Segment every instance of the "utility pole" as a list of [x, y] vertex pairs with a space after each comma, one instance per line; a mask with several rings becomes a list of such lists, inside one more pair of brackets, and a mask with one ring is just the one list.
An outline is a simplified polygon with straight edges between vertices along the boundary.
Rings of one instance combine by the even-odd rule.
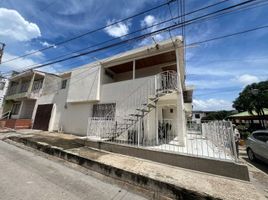
[[1, 65], [2, 57], [4, 52], [5, 44], [0, 42], [0, 63]]

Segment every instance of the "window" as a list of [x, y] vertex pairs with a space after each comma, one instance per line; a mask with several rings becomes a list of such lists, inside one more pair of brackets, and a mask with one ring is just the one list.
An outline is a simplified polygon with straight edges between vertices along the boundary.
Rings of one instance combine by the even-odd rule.
[[63, 80], [62, 79], [61, 85], [61, 89], [65, 89], [67, 85], [67, 79]]
[[97, 118], [101, 118], [114, 119], [115, 114], [115, 110], [116, 104], [114, 103], [110, 103], [108, 104], [97, 104], [93, 105], [93, 117]]
[[195, 114], [195, 118], [198, 119], [200, 119], [200, 114]]
[[32, 91], [37, 91], [41, 89], [42, 88], [43, 80], [43, 79], [39, 80], [35, 80], [32, 87]]
[[268, 133], [262, 132], [257, 132], [259, 133], [255, 133], [254, 132], [253, 137], [258, 140], [263, 142], [267, 142], [268, 140]]
[[19, 102], [15, 103], [14, 102], [11, 113], [13, 115], [18, 115], [20, 108], [21, 103]]
[[0, 90], [3, 90], [5, 86], [5, 82], [0, 82]]

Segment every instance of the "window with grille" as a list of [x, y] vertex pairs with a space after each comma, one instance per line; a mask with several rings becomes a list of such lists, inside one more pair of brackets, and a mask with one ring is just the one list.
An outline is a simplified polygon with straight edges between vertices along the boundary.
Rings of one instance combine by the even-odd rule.
[[67, 79], [63, 80], [62, 79], [61, 85], [61, 89], [65, 89], [67, 85]]
[[114, 119], [115, 114], [116, 104], [114, 103], [110, 103], [108, 104], [97, 104], [93, 105], [93, 115], [92, 117], [97, 119], [98, 118]]

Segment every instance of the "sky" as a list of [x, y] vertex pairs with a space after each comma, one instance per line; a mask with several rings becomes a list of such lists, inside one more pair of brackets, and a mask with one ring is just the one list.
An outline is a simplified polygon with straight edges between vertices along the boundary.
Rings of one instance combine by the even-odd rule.
[[[145, 28], [178, 15], [178, 5], [176, 1], [160, 8], [85, 36], [62, 45], [54, 45], [70, 38], [112, 23], [166, 2], [166, 0], [137, 0], [133, 1], [121, 0], [93, 0], [89, 1], [77, 0], [44, 0], [0, 0], [0, 41], [6, 44], [5, 50], [2, 61], [6, 61], [21, 55], [27, 54], [42, 48], [53, 45], [53, 48], [10, 62], [0, 64], [0, 72], [4, 73], [13, 70], [22, 70], [41, 63], [45, 63], [53, 58], [91, 46], [101, 42], [119, 37], [137, 30]], [[268, 28], [231, 37], [195, 45], [189, 45], [186, 49], [186, 84], [195, 86], [193, 101], [194, 110], [232, 110], [232, 103], [244, 87], [248, 84], [268, 79]], [[191, 24], [185, 27], [186, 45], [197, 42], [261, 26], [268, 25], [268, 2], [258, 0], [262, 3], [250, 9], [226, 14], [210, 20], [206, 20]], [[48, 71], [54, 73], [60, 73], [85, 64], [114, 55], [118, 53], [138, 47], [154, 43], [152, 37], [137, 41], [71, 60], [45, 67], [39, 70]], [[219, 0], [186, 0], [185, 13], [189, 12], [208, 5], [219, 2]], [[240, 2], [239, 0], [230, 0], [215, 7], [186, 16], [186, 21], [191, 19]], [[138, 35], [151, 32], [177, 22], [173, 20], [168, 23], [150, 28], [136, 34], [119, 38], [115, 41], [125, 40]], [[154, 40], [158, 42], [181, 34], [181, 29], [176, 29], [168, 33], [154, 35]]]

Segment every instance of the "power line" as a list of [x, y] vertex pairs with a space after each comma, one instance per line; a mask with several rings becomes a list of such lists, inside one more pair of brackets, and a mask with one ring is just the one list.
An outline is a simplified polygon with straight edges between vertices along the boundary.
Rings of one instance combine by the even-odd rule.
[[[148, 34], [143, 35], [136, 37], [123, 41], [120, 42], [116, 44], [116, 43], [110, 45], [97, 49], [95, 49], [91, 51], [82, 53], [66, 58], [59, 60], [54, 61], [49, 63], [45, 63], [34, 67], [34, 69], [37, 68], [43, 67], [49, 65], [75, 58], [86, 55], [92, 53], [109, 48], [116, 45], [120, 45], [125, 42], [129, 42], [131, 40], [135, 40], [145, 38], [151, 35], [158, 34], [156, 33], [162, 32], [170, 28], [170, 30], [175, 29], [178, 27], [180, 27], [185, 24], [188, 25], [196, 20], [199, 20], [205, 17], [207, 17], [216, 13], [221, 13], [219, 12], [225, 11], [229, 9], [235, 8], [239, 6], [252, 2], [257, 0], [250, 0], [248, 1], [247, 1], [224, 8], [216, 11], [199, 17], [189, 20], [184, 23], [179, 23], [181, 24], [174, 25], [157, 30]], [[191, 12], [190, 13], [194, 13], [198, 10], [201, 10], [205, 8], [201, 8]], [[206, 7], [210, 7], [213, 5], [208, 5], [210, 6], [206, 6]], [[190, 14], [188, 13], [186, 15]], [[122, 37], [124, 37], [123, 35]]]
[[246, 33], [251, 32], [262, 29], [267, 28], [268, 28], [268, 25], [263, 25], [265, 26], [262, 26], [246, 30], [230, 34], [229, 34], [222, 36], [216, 37], [209, 39], [201, 41], [195, 42], [192, 43], [187, 46], [191, 45], [195, 45], [204, 43], [212, 41], [221, 39], [230, 37]]
[[[250, 29], [234, 33], [209, 39], [197, 42], [191, 43], [187, 45], [184, 46], [186, 47], [191, 46], [199, 44], [203, 44], [204, 43], [213, 41], [221, 39], [238, 35], [254, 31], [266, 28], [268, 28], [268, 25], [263, 26]], [[94, 52], [108, 48], [109, 48], [115, 45], [109, 45], [111, 46], [101, 48], [97, 50], [92, 50], [94, 51], [87, 52], [74, 56], [59, 60], [60, 61], [51, 62], [53, 63], [48, 63], [34, 67], [33, 69], [41, 68], [42, 67], [53, 64], [60, 62], [62, 62], [71, 59], [81, 56], [89, 54], [93, 52]], [[139, 38], [131, 38], [134, 39], [141, 39], [141, 37], [137, 37]], [[148, 33], [147, 36], [142, 36], [142, 38], [144, 37], [148, 37]], [[120, 42], [121, 45], [124, 42]]]
[[[141, 39], [148, 37], [152, 35], [159, 34], [157, 33], [162, 32], [170, 28], [170, 29], [174, 28], [181, 27], [182, 24], [186, 24], [191, 22], [197, 19], [199, 19], [203, 17], [206, 17], [212, 14], [221, 12], [222, 11], [227, 10], [231, 8], [234, 8], [238, 6], [243, 5], [247, 2], [248, 3], [253, 1], [255, 0], [249, 0], [245, 2], [244, 2], [216, 11], [209, 14], [204, 15], [200, 17], [195, 18], [187, 21], [185, 23], [181, 23], [177, 25], [172, 25], [168, 27], [163, 28], [152, 32], [123, 41], [121, 41], [116, 44], [116, 43], [103, 47], [86, 52], [66, 58], [56, 61], [48, 63], [34, 67], [34, 68], [38, 68], [49, 65], [75, 58], [82, 56], [99, 51], [118, 45], [131, 41]], [[213, 39], [202, 41], [202, 43], [208, 41], [217, 39], [218, 38], [213, 38]], [[193, 43], [190, 45], [195, 45], [198, 43]], [[228, 35], [226, 36], [222, 36], [225, 37], [231, 37]], [[238, 34], [242, 34], [240, 33], [235, 33], [235, 35]], [[253, 30], [247, 30], [249, 32]], [[260, 29], [261, 27], [257, 28]]]
[[34, 51], [30, 53], [19, 56], [3, 62], [4, 63], [6, 63], [15, 60], [31, 55], [35, 54], [35, 53], [44, 51], [48, 49], [54, 48], [55, 44], [57, 46], [59, 46], [65, 43], [81, 38], [85, 36], [96, 32], [107, 28], [117, 24], [131, 19], [144, 14], [160, 8], [169, 4], [176, 0], [169, 0], [168, 2], [164, 3], [149, 9], [133, 15], [123, 19], [117, 21], [102, 27], [92, 30], [89, 31], [71, 38], [54, 44], [44, 48]]
[[[48, 61], [52, 61], [56, 59], [71, 55], [76, 53], [80, 53], [81, 51], [85, 50], [98, 46], [114, 41], [120, 39], [125, 38], [127, 36], [140, 32], [153, 27], [161, 25], [173, 20], [173, 19], [180, 18], [183, 16], [181, 15], [171, 19], [162, 21], [162, 22], [155, 24], [152, 25], [148, 27], [141, 29], [135, 31], [124, 35], [119, 37], [115, 38], [99, 43], [96, 44], [89, 47], [84, 48], [70, 53], [55, 57], [51, 59], [47, 60]], [[190, 12], [184, 15], [189, 15], [206, 9], [215, 6], [230, 0], [225, 0], [212, 4], [209, 5], [198, 9]], [[37, 65], [29, 65], [31, 66], [26, 66], [28, 67], [32, 67]]]
[[[114, 25], [118, 23], [122, 22], [146, 13], [164, 6], [167, 5], [176, 0], [170, 0], [167, 2], [162, 4], [147, 10], [137, 14], [131, 16], [113, 23], [109, 24], [110, 25], [104, 26], [99, 28], [85, 33], [69, 39], [49, 46], [32, 52], [16, 57], [9, 60], [4, 61], [3, 63], [7, 63], [12, 61], [15, 60], [29, 56], [34, 54], [40, 52], [50, 49], [63, 44], [80, 38], [85, 36], [86, 35], [91, 34], [93, 33], [101, 30]], [[229, 0], [222, 0], [222, 1], [212, 4], [209, 5], [198, 9], [188, 13], [184, 16], [189, 15], [190, 15], [197, 12], [219, 5], [228, 1], [231, 1]], [[183, 17], [181, 16], [175, 18], [174, 19]], [[144, 29], [147, 29], [151, 27], [148, 27]], [[252, 0], [254, 1], [256, 0]], [[171, 20], [173, 20], [172, 18]], [[165, 23], [164, 21], [163, 23]]]
[[[67, 60], [82, 56], [95, 52], [102, 50], [104, 50], [113, 46], [120, 45], [125, 42], [130, 42], [128, 41], [131, 40], [132, 41], [136, 39], [141, 39], [147, 37], [148, 37], [152, 34], [156, 34], [160, 32], [166, 31], [167, 28], [171, 28], [168, 31], [172, 30], [172, 27], [174, 28], [173, 29], [179, 28], [173, 25], [169, 27], [163, 28], [165, 29], [158, 30], [149, 34], [145, 35], [142, 35], [138, 37], [129, 39], [129, 40], [125, 41], [122, 41], [118, 44], [113, 44], [105, 47], [99, 48], [101, 49], [96, 49], [92, 51], [87, 52], [74, 56], [69, 57], [64, 59], [54, 61], [54, 62], [42, 64], [43, 65], [38, 65], [33, 68], [34, 69], [40, 68], [45, 66], [53, 64]], [[216, 13], [222, 10], [226, 10], [228, 8], [226, 8], [213, 12], [213, 13], [217, 12]], [[192, 43], [188, 45], [186, 47], [191, 46], [194, 44], [198, 44], [196, 43]], [[201, 17], [211, 15], [209, 14], [201, 16]], [[187, 23], [193, 20], [194, 20], [193, 18], [192, 20], [188, 20]], [[238, 5], [233, 5], [235, 6], [231, 6], [231, 7], [235, 7]], [[227, 36], [223, 36], [225, 37], [229, 37], [228, 34]], [[202, 43], [205, 41], [201, 41]], [[215, 40], [215, 38], [212, 39]]]

